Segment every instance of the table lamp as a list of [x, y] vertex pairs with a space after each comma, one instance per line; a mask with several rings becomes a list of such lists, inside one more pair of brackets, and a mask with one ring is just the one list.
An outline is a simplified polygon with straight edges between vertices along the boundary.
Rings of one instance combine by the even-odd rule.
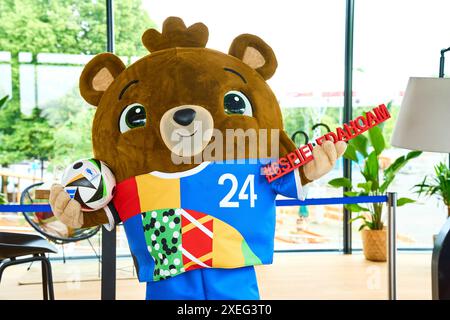
[[[391, 141], [393, 146], [402, 148], [425, 151], [450, 153], [450, 78], [421, 78], [411, 77], [408, 83]], [[450, 299], [450, 219], [448, 219], [435, 240], [432, 258], [432, 299]], [[443, 76], [443, 52], [441, 52], [441, 61], [440, 76]]]
[[409, 80], [391, 140], [391, 144], [396, 147], [415, 150], [446, 153], [450, 153], [450, 78], [430, 78], [412, 77]]

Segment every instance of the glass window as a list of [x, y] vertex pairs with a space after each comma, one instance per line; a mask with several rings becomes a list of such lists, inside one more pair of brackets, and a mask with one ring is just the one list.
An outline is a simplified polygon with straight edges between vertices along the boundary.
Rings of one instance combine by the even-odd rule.
[[[0, 121], [3, 143], [11, 143], [11, 148], [1, 150], [1, 161], [4, 189], [10, 202], [18, 202], [21, 191], [33, 184], [42, 181], [59, 181], [63, 169], [72, 162], [81, 158], [92, 157], [91, 137], [91, 123], [95, 109], [83, 101], [78, 90], [78, 80], [83, 66], [95, 54], [106, 50], [106, 14], [105, 1], [83, 1], [25, 2], [15, 1], [1, 2], [0, 9], [0, 96], [9, 95], [10, 99], [6, 106], [9, 111], [2, 110]], [[4, 213], [0, 215], [0, 231], [35, 232], [20, 214]], [[64, 245], [64, 250], [59, 250], [59, 255], [63, 254], [77, 256], [95, 254], [87, 240]], [[47, 215], [36, 216], [44, 230], [52, 230], [62, 237], [71, 236], [73, 231], [57, 221], [59, 226]], [[91, 241], [98, 252], [99, 233]], [[8, 123], [10, 132], [4, 130]]]
[[[392, 148], [389, 143], [395, 121], [409, 77], [413, 76], [434, 77], [438, 76], [440, 50], [449, 46], [448, 36], [447, 13], [450, 8], [450, 3], [438, 0], [424, 1], [394, 1], [383, 0], [375, 2], [365, 1], [356, 1], [355, 14], [353, 92], [354, 117], [367, 108], [392, 101], [393, 120], [388, 121], [384, 128], [384, 135], [388, 145], [382, 156], [382, 164], [385, 168], [398, 157], [405, 154], [407, 150]], [[435, 198], [418, 198], [412, 189], [413, 185], [420, 183], [425, 176], [433, 174], [433, 166], [441, 161], [447, 161], [447, 156], [435, 153], [424, 153], [421, 157], [410, 162], [397, 176], [389, 190], [398, 192], [399, 197], [409, 197], [417, 199], [416, 203], [403, 206], [398, 209], [398, 233], [399, 247], [432, 247], [432, 236], [437, 233], [445, 220], [447, 212], [443, 205]], [[353, 247], [361, 247], [361, 242], [355, 222]], [[353, 169], [353, 180], [358, 181], [362, 180], [357, 164]]]
[[[301, 129], [311, 139], [323, 133], [324, 127], [312, 132], [312, 125], [323, 122], [332, 130], [342, 122], [344, 63], [345, 2], [332, 0], [283, 2], [263, 1], [238, 1], [214, 2], [203, 0], [184, 1], [135, 0], [131, 1], [115, 1], [115, 29], [116, 51], [127, 64], [148, 53], [141, 43], [141, 35], [146, 28], [155, 27], [161, 29], [162, 23], [168, 16], [181, 16], [188, 25], [200, 21], [209, 27], [209, 47], [226, 53], [234, 37], [244, 33], [252, 33], [261, 37], [274, 49], [279, 65], [274, 77], [268, 81], [279, 101], [283, 113], [285, 130], [291, 136]], [[91, 157], [91, 122], [95, 109], [83, 101], [78, 92], [78, 79], [83, 66], [96, 54], [106, 50], [106, 13], [104, 1], [85, 0], [67, 5], [60, 1], [50, 5], [36, 1], [33, 8], [24, 8], [20, 2], [5, 2], [0, 5], [0, 96], [11, 95], [8, 105], [19, 108], [23, 117], [35, 117], [50, 129], [54, 148], [37, 151], [24, 156], [19, 152], [13, 155], [10, 162], [1, 159], [2, 170], [13, 172], [4, 188], [10, 201], [16, 201], [20, 191], [32, 183], [41, 180], [41, 169], [45, 180], [59, 179], [63, 169], [71, 162], [79, 158]], [[377, 2], [357, 1], [355, 8], [355, 29], [353, 89], [354, 116], [375, 105], [392, 101], [391, 113], [396, 117], [409, 76], [438, 76], [439, 50], [450, 45], [446, 42], [445, 13], [450, 7], [445, 1], [430, 0], [425, 7], [421, 1], [393, 1], [382, 0]], [[446, 217], [446, 208], [436, 199], [417, 198], [410, 188], [433, 171], [433, 165], [448, 159], [446, 155], [427, 153], [412, 161], [400, 173], [390, 189], [419, 200], [398, 210], [399, 244], [404, 247], [431, 247], [432, 237], [439, 229]], [[342, 208], [338, 206], [278, 207], [277, 212], [276, 249], [342, 249]], [[329, 197], [341, 195], [341, 190], [327, 187], [329, 179], [342, 176], [342, 159], [332, 172], [309, 186], [308, 197]], [[1, 228], [28, 228], [26, 223], [18, 216], [0, 217]], [[391, 148], [389, 142], [382, 161], [385, 167], [407, 151]], [[128, 253], [124, 233], [119, 230], [119, 253]], [[394, 121], [388, 121], [384, 127], [386, 142], [390, 140]], [[356, 163], [353, 169], [353, 180], [363, 181]], [[92, 249], [82, 242], [76, 251], [84, 254]], [[360, 239], [355, 222], [354, 246], [361, 247]], [[295, 141], [298, 145], [304, 142], [303, 134], [297, 134]], [[389, 22], [380, 24], [380, 17]], [[7, 36], [16, 33], [18, 39]]]

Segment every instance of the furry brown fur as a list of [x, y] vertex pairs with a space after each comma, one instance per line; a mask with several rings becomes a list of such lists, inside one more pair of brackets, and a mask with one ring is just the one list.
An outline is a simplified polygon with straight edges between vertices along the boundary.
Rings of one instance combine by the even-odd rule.
[[[203, 107], [211, 114], [215, 128], [225, 133], [225, 129], [280, 129], [280, 154], [283, 155], [295, 148], [294, 144], [283, 131], [282, 115], [276, 98], [266, 82], [275, 72], [277, 63], [273, 50], [259, 37], [248, 34], [238, 36], [232, 43], [228, 54], [205, 48], [208, 36], [208, 29], [202, 24], [195, 24], [187, 29], [181, 19], [173, 17], [167, 19], [164, 25], [162, 34], [152, 29], [145, 32], [143, 36], [143, 44], [152, 52], [126, 68], [120, 59], [113, 54], [105, 53], [98, 55], [85, 66], [80, 79], [80, 91], [85, 100], [97, 107], [93, 124], [92, 134], [94, 154], [95, 158], [106, 162], [114, 173], [118, 183], [128, 178], [153, 171], [176, 172], [192, 168], [196, 164], [174, 164], [171, 160], [171, 152], [165, 144], [161, 136], [160, 119], [167, 110], [182, 105], [194, 105]], [[238, 115], [227, 115], [224, 110], [224, 94], [232, 89], [243, 92], [250, 99], [253, 109], [253, 117]], [[132, 103], [138, 103], [145, 107], [147, 118], [146, 125], [123, 133], [119, 132], [119, 118], [123, 110]], [[96, 225], [107, 222], [104, 212], [100, 210], [93, 213], [84, 214], [84, 226]], [[231, 157], [238, 152], [234, 150], [226, 150], [226, 155]], [[301, 171], [302, 184], [309, 182]], [[270, 139], [267, 144], [258, 147], [270, 149]], [[225, 68], [233, 70], [240, 74], [242, 78], [235, 73], [226, 71]], [[249, 150], [244, 150], [247, 157]]]

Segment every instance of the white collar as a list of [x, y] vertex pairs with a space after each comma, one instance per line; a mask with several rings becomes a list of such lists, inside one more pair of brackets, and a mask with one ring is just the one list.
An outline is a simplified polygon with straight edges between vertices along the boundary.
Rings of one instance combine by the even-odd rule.
[[208, 161], [206, 161], [191, 169], [185, 171], [168, 173], [167, 172], [153, 171], [149, 173], [152, 175], [160, 178], [167, 179], [174, 179], [194, 175], [198, 173], [208, 166], [211, 163]]

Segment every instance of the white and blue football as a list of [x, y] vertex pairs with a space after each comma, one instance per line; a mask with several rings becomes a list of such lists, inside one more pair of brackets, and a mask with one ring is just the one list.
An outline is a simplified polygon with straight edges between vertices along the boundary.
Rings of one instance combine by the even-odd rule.
[[82, 210], [88, 212], [98, 210], [104, 207], [110, 202], [114, 195], [116, 183], [114, 175], [104, 162], [94, 159], [83, 159], [75, 162], [67, 168], [64, 172], [61, 183], [70, 196], [81, 204]]

